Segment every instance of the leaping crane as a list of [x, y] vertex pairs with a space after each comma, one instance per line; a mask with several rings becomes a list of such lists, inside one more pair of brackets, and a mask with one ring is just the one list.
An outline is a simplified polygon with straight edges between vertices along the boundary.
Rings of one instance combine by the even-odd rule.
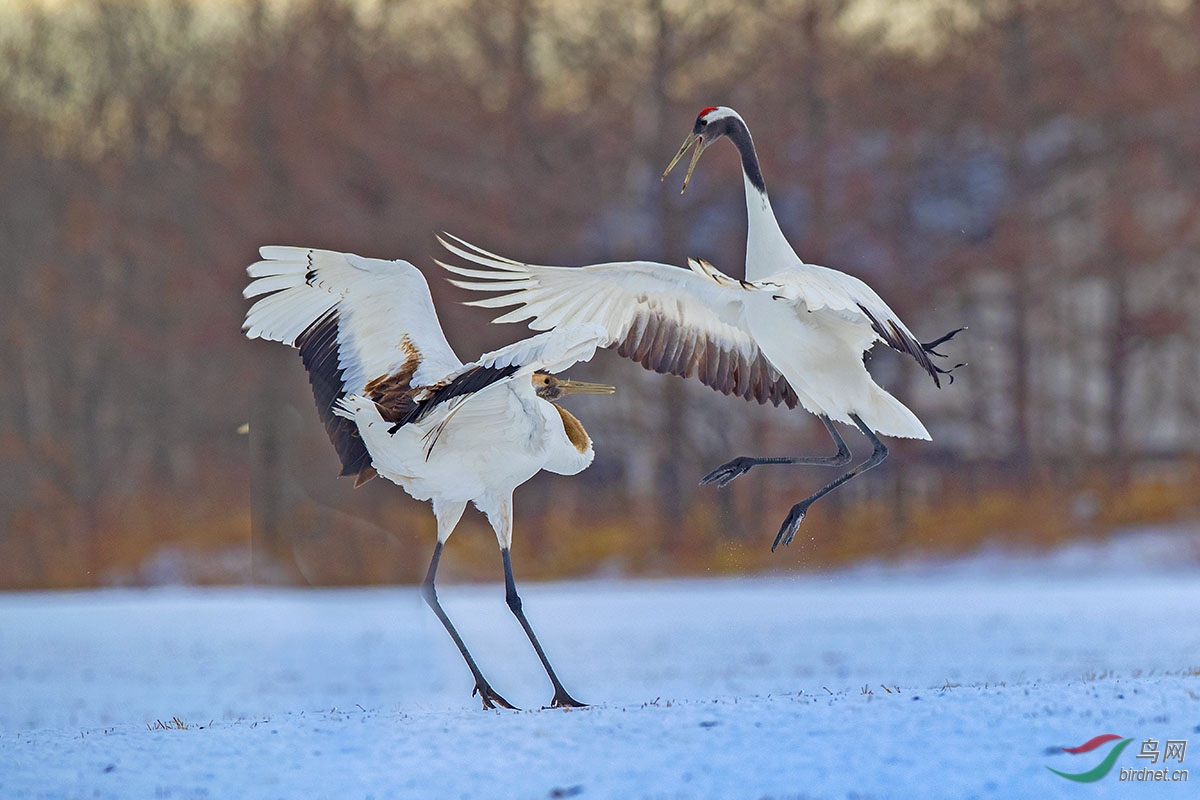
[[846, 467], [852, 456], [833, 422], [852, 423], [873, 443], [873, 454], [791, 508], [771, 546], [789, 545], [812, 503], [880, 462], [889, 454], [879, 435], [929, 440], [928, 430], [909, 409], [872, 380], [862, 357], [878, 340], [914, 358], [940, 388], [940, 377], [952, 371], [934, 364], [935, 348], [963, 329], [922, 344], [872, 288], [854, 276], [801, 261], [784, 238], [772, 213], [748, 128], [732, 109], [705, 108], [663, 176], [695, 145], [685, 184], [704, 149], [719, 138], [731, 138], [742, 157], [750, 222], [745, 280], [730, 278], [705, 261], [689, 259], [690, 271], [649, 261], [619, 262], [572, 268], [526, 264], [491, 253], [455, 237], [439, 239], [450, 252], [482, 269], [443, 264], [446, 269], [468, 280], [452, 281], [465, 289], [503, 293], [470, 304], [490, 308], [519, 307], [496, 318], [494, 322], [525, 322], [535, 331], [580, 324], [601, 324], [618, 353], [660, 373], [696, 378], [716, 390], [764, 403], [801, 405], [820, 418], [838, 450], [834, 455], [811, 457], [737, 457], [709, 473], [700, 482], [723, 487], [758, 464], [786, 464]]
[[[778, 280], [784, 275], [812, 292], [829, 296], [828, 309], [842, 311], [843, 321], [862, 332], [875, 334], [865, 341], [864, 352], [878, 340], [913, 357], [931, 376], [940, 388], [940, 375], [948, 375], [961, 364], [945, 369], [934, 364], [929, 356], [942, 356], [933, 349], [966, 328], [959, 328], [931, 342], [921, 344], [869, 286], [857, 278], [832, 269], [804, 262], [784, 237], [770, 203], [752, 137], [742, 117], [729, 107], [707, 107], [700, 112], [690, 133], [662, 174], [663, 181], [690, 148], [695, 147], [681, 189], [684, 193], [703, 150], [726, 137], [738, 151], [742, 167], [748, 224], [745, 269], [746, 280]], [[889, 452], [874, 433], [888, 433], [851, 415], [851, 419], [874, 445], [872, 457], [793, 508], [784, 526], [795, 523], [784, 537], [789, 542], [812, 501], [854, 476], [879, 464]], [[703, 477], [701, 484], [715, 483], [722, 488], [757, 464], [810, 463], [802, 459], [779, 459], [738, 457]], [[912, 438], [931, 439], [914, 414], [904, 432], [890, 434]], [[839, 435], [829, 424], [828, 416], [805, 404], [822, 418], [846, 460], [850, 457]], [[810, 303], [804, 303], [808, 311], [814, 311]]]
[[451, 636], [472, 674], [484, 708], [513, 707], [489, 685], [438, 600], [434, 582], [443, 547], [470, 502], [486, 515], [500, 543], [508, 605], [522, 626], [554, 687], [551, 707], [582, 706], [563, 687], [525, 615], [515, 584], [510, 557], [513, 490], [542, 470], [570, 476], [584, 470], [594, 459], [593, 443], [580, 421], [554, 402], [569, 393], [612, 393], [614, 387], [559, 379], [554, 374], [593, 356], [597, 347], [607, 345], [607, 333], [596, 324], [566, 325], [486, 354], [465, 366], [454, 354], [442, 331], [422, 272], [404, 260], [387, 261], [338, 252], [292, 247], [263, 247], [260, 260], [246, 269], [251, 279], [243, 296], [258, 299], [249, 309], [243, 327], [247, 337], [281, 342], [298, 349], [311, 383], [320, 418], [340, 458], [343, 475], [355, 475], [355, 486], [382, 474], [416, 499], [430, 501], [437, 521], [437, 540], [421, 594]]

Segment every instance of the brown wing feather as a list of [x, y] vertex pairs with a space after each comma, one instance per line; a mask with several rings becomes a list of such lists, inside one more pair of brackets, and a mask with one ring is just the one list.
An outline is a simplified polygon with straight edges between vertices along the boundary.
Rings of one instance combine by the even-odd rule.
[[751, 358], [733, 350], [723, 350], [715, 343], [702, 336], [690, 335], [685, 328], [675, 328], [661, 320], [657, 314], [639, 311], [623, 338], [615, 346], [618, 354], [631, 359], [660, 374], [669, 374], [684, 378], [695, 377], [707, 386], [727, 395], [739, 396], [763, 404], [770, 403], [795, 408], [799, 400], [786, 379], [755, 348]]

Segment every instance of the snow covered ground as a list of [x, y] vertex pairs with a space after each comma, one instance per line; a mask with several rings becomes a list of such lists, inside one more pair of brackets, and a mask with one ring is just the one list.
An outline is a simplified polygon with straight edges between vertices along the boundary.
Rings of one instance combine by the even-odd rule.
[[[497, 586], [442, 586], [442, 600], [495, 688], [526, 711], [481, 711], [469, 694], [472, 682], [451, 642], [413, 588], [355, 590], [153, 589], [0, 596], [0, 798], [847, 798], [1196, 797], [1200, 784], [1200, 533], [1180, 531], [1121, 538], [1112, 545], [1034, 560], [989, 556], [964, 564], [864, 568], [832, 574], [713, 580], [563, 582], [522, 587], [527, 612], [568, 690], [593, 706], [582, 710], [539, 710], [551, 688]], [[1071, 782], [1048, 771], [1083, 772], [1097, 765], [1109, 746], [1074, 756], [1062, 751], [1106, 732], [1133, 739], [1116, 767], [1152, 766], [1136, 756], [1144, 740], [1187, 740], [1188, 783], [1122, 783], [1116, 769], [1091, 785]]]

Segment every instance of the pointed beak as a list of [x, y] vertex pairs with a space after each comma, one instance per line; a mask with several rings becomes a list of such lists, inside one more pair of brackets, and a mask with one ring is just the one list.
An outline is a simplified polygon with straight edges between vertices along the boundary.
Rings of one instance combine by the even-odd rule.
[[684, 193], [700, 156], [704, 149], [705, 145], [703, 137], [694, 133], [690, 133], [662, 174], [661, 181], [665, 179], [670, 172], [682, 158], [690, 147], [695, 146], [695, 150], [691, 159], [680, 193]]
[[557, 383], [557, 387], [561, 390], [563, 394], [570, 394], [574, 393], [583, 394], [611, 394], [615, 392], [615, 386], [561, 379]]

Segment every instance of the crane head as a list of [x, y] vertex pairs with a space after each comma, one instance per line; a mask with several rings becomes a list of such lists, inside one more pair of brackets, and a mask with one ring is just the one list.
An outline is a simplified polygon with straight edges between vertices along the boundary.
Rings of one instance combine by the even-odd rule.
[[684, 193], [701, 154], [707, 147], [730, 131], [730, 120], [741, 120], [738, 114], [728, 107], [707, 107], [701, 111], [696, 120], [693, 129], [664, 171], [661, 178], [663, 181], [690, 148], [695, 147], [680, 193]]
[[611, 394], [615, 392], [615, 386], [562, 379], [545, 372], [538, 371], [532, 374], [532, 381], [535, 392], [539, 397], [551, 402], [555, 402], [565, 395], [574, 393], [587, 394]]

